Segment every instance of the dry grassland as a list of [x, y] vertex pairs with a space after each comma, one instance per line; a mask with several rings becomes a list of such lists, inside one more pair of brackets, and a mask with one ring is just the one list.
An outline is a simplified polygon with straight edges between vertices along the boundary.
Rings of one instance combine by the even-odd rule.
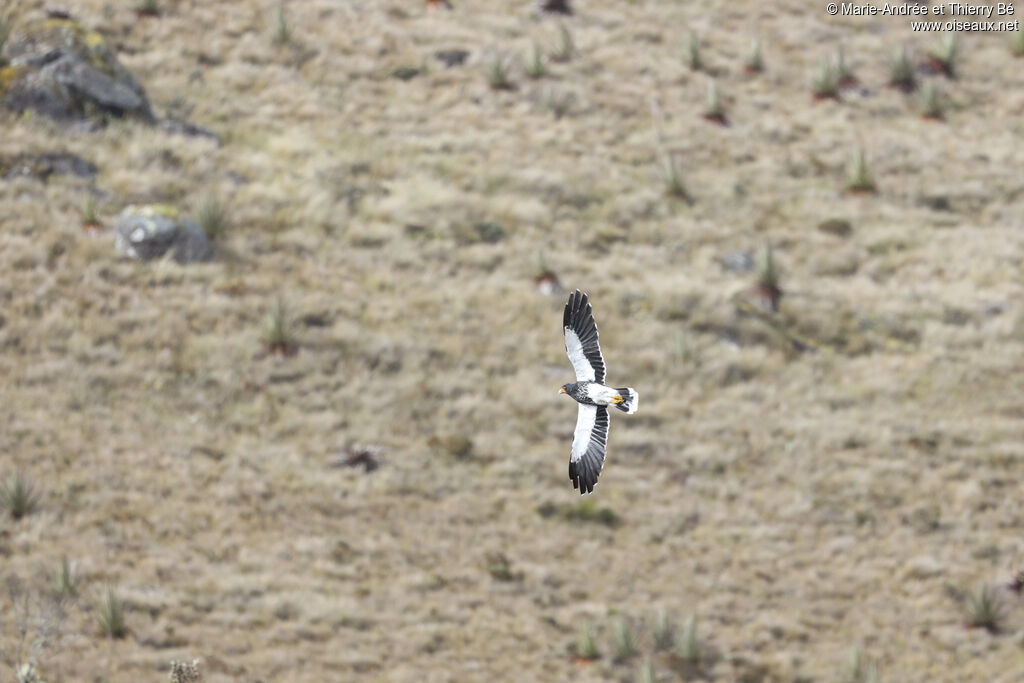
[[[2, 112], [0, 155], [66, 150], [94, 162], [98, 233], [81, 229], [88, 182], [65, 176], [0, 180], [0, 477], [22, 471], [41, 491], [33, 512], [0, 520], [0, 570], [14, 590], [0, 613], [0, 644], [13, 662], [20, 622], [54, 637], [36, 652], [45, 681], [166, 681], [171, 660], [199, 659], [205, 681], [638, 681], [647, 656], [659, 681], [869, 681], [846, 664], [855, 646], [886, 681], [1018, 681], [1024, 674], [1024, 603], [1005, 587], [1024, 558], [1024, 231], [1024, 62], [1012, 57], [1009, 34], [961, 34], [957, 79], [928, 75], [949, 101], [944, 121], [922, 119], [923, 95], [887, 87], [890, 57], [906, 42], [917, 61], [941, 42], [941, 34], [912, 33], [905, 18], [829, 18], [823, 4], [583, 0], [565, 24], [576, 50], [568, 61], [548, 60], [544, 78], [527, 77], [533, 42], [550, 54], [560, 41], [559, 20], [534, 18], [527, 2], [457, 0], [453, 11], [427, 9], [414, 0], [288, 2], [284, 11], [291, 42], [274, 44], [276, 3], [159, 0], [160, 16], [139, 18], [130, 3], [72, 2], [77, 20], [102, 32], [145, 87], [158, 115], [182, 115], [221, 134], [223, 146], [119, 120], [94, 133]], [[564, 296], [541, 296], [534, 285], [538, 251], [565, 286], [591, 292], [612, 384], [636, 386], [643, 398], [637, 416], [612, 415], [608, 463], [589, 507], [580, 508], [565, 471], [577, 408], [556, 390], [572, 378], [559, 331]], [[210, 192], [224, 204], [228, 225], [212, 264], [134, 263], [113, 252], [113, 225], [126, 204], [163, 201], [191, 213]], [[726, 268], [731, 253], [773, 246], [785, 296], [776, 315], [745, 306], [755, 274]], [[696, 614], [701, 661], [687, 661], [685, 648], [651, 654], [659, 610], [679, 626]], [[812, 99], [815, 75], [840, 44], [859, 84], [835, 99]], [[994, 585], [1002, 618], [998, 632], [967, 627], [969, 594], [980, 584]], [[126, 636], [99, 636], [96, 608], [109, 585], [124, 602]], [[279, 298], [296, 350], [292, 356], [267, 352], [267, 321]], [[76, 566], [78, 595], [53, 604], [53, 576], [64, 555]], [[849, 167], [863, 148], [877, 193], [847, 193]], [[664, 158], [675, 157], [690, 201], [665, 196]], [[375, 470], [340, 463], [359, 443], [380, 448]], [[639, 654], [616, 658], [616, 628], [632, 623]], [[41, 0], [4, 0], [15, 21], [43, 13]], [[489, 75], [495, 59], [506, 59], [511, 89], [491, 89]], [[714, 78], [728, 126], [704, 118]], [[582, 661], [577, 640], [589, 624], [601, 657]], [[747, 74], [742, 67], [759, 36], [766, 70]], [[692, 71], [685, 60], [689, 33], [698, 38], [704, 69]], [[436, 51], [468, 49], [466, 63], [446, 69]]]

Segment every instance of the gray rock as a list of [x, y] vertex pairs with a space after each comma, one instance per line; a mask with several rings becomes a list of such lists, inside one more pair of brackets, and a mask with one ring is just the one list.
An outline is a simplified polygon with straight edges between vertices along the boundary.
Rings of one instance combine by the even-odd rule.
[[98, 168], [92, 163], [87, 160], [67, 152], [51, 152], [39, 154], [21, 154], [10, 157], [0, 157], [0, 178], [6, 180], [18, 177], [33, 177], [45, 182], [51, 175], [74, 175], [80, 177], [90, 178], [98, 172]]
[[176, 209], [165, 205], [127, 206], [118, 220], [115, 232], [115, 246], [118, 251], [130, 257], [146, 261], [160, 258], [169, 253], [180, 263], [209, 261], [213, 255], [211, 244], [200, 226], [194, 222], [180, 217]]
[[60, 120], [101, 120], [103, 116], [132, 117], [151, 123], [154, 119], [149, 102], [143, 89], [133, 76], [118, 60], [113, 51], [102, 36], [69, 19], [50, 18], [26, 23], [12, 31], [0, 50], [0, 55], [8, 64], [0, 74], [0, 102], [9, 109], [19, 112], [31, 110], [41, 115]]

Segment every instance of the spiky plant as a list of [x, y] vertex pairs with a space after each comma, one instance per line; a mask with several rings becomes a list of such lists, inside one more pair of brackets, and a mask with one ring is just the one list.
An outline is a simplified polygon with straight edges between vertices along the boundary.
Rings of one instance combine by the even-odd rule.
[[870, 170], [864, 150], [860, 149], [855, 157], [851, 168], [847, 185], [847, 191], [855, 193], [874, 193], [876, 190], [876, 185], [872, 174]]
[[945, 115], [944, 98], [939, 88], [933, 83], [930, 82], [925, 85], [922, 115], [925, 119], [939, 120], [943, 120]]
[[678, 645], [678, 655], [686, 662], [693, 664], [699, 663], [703, 655], [702, 648], [697, 631], [696, 619], [695, 615], [691, 615], [686, 622], [683, 632]]
[[105, 636], [113, 638], [123, 638], [127, 633], [124, 614], [123, 604], [112, 587], [107, 586], [104, 590], [98, 607], [97, 618], [100, 633]]
[[294, 341], [290, 329], [290, 321], [284, 300], [278, 297], [271, 311], [268, 330], [266, 339], [266, 343], [270, 351], [282, 355], [290, 355], [294, 350]]
[[544, 253], [542, 250], [536, 250], [534, 262], [535, 264], [534, 273], [537, 278], [548, 276], [554, 274], [549, 266]]
[[834, 62], [828, 58], [824, 58], [821, 63], [813, 84], [813, 94], [815, 99], [839, 99], [839, 72]]
[[934, 69], [949, 78], [955, 78], [956, 72], [956, 61], [958, 54], [958, 37], [956, 33], [945, 34], [945, 36], [937, 48], [929, 53], [928, 62]]
[[600, 658], [600, 652], [597, 644], [592, 625], [586, 624], [581, 630], [577, 640], [577, 654], [580, 659], [590, 661]]
[[917, 88], [917, 79], [915, 67], [910, 57], [907, 46], [903, 45], [895, 57], [890, 67], [890, 74], [889, 85], [905, 92], [911, 92]]
[[623, 618], [618, 621], [616, 626], [614, 642], [614, 658], [616, 662], [623, 662], [635, 656], [638, 651], [636, 640], [631, 625], [627, 619]]
[[100, 227], [100, 223], [96, 209], [95, 200], [91, 192], [86, 194], [80, 210], [82, 226], [87, 229], [95, 229]]
[[756, 38], [752, 46], [751, 51], [744, 64], [744, 70], [749, 73], [760, 73], [764, 71], [764, 62], [762, 50], [762, 44], [760, 38]]
[[703, 70], [704, 65], [701, 54], [699, 40], [696, 34], [692, 32], [688, 35], [687, 46], [685, 56], [685, 61], [687, 65], [691, 70], [696, 71]]
[[674, 155], [669, 154], [665, 154], [663, 165], [663, 169], [664, 181], [667, 195], [674, 198], [689, 201], [690, 197], [687, 188], [683, 179]]
[[534, 41], [526, 68], [526, 73], [528, 77], [535, 80], [540, 79], [547, 75], [547, 69], [542, 51], [538, 44]]
[[877, 667], [873, 664], [867, 661], [863, 654], [862, 650], [858, 645], [851, 649], [848, 660], [846, 674], [846, 680], [850, 683], [878, 683], [879, 679], [879, 675]]
[[657, 673], [653, 661], [650, 657], [646, 657], [640, 669], [639, 679], [641, 683], [656, 683], [657, 679]]
[[273, 43], [280, 46], [288, 45], [292, 43], [293, 39], [283, 4], [279, 4], [274, 13], [274, 27], [272, 35]]
[[575, 53], [575, 45], [573, 40], [571, 34], [564, 24], [559, 26], [559, 39], [555, 49], [550, 56], [554, 61], [563, 63], [571, 60]]
[[14, 520], [18, 520], [30, 514], [35, 508], [39, 499], [39, 494], [33, 481], [29, 480], [21, 471], [16, 471], [7, 478], [0, 487], [0, 502]]
[[[1024, 28], [1014, 31], [1011, 37], [1010, 49], [1013, 56], [1019, 58], [1024, 57]], [[3, 40], [2, 28], [0, 28], [0, 44], [2, 44]]]
[[657, 615], [653, 631], [654, 647], [656, 651], [663, 651], [671, 649], [675, 638], [675, 627], [666, 611], [662, 610]]
[[711, 81], [708, 88], [708, 104], [703, 115], [705, 119], [723, 125], [728, 124], [724, 107], [716, 81]]
[[837, 83], [837, 87], [841, 89], [851, 87], [857, 84], [858, 80], [856, 76], [848, 65], [845, 59], [845, 53], [843, 47], [839, 46], [836, 50], [835, 67]]
[[199, 202], [197, 209], [197, 221], [209, 239], [216, 242], [226, 233], [227, 223], [223, 207], [215, 195], [207, 193]]
[[571, 93], [557, 91], [553, 88], [546, 88], [543, 98], [543, 104], [545, 108], [553, 114], [556, 119], [560, 119], [566, 115], [571, 109], [573, 101], [573, 97]]
[[65, 555], [56, 569], [54, 580], [54, 588], [56, 593], [59, 598], [69, 598], [77, 596], [78, 592], [77, 582], [77, 578], [74, 564], [70, 562]]
[[489, 86], [494, 90], [511, 90], [513, 86], [509, 76], [507, 62], [503, 57], [497, 56], [492, 61], [488, 69], [487, 78]]
[[967, 625], [972, 628], [983, 628], [993, 634], [1000, 631], [1005, 614], [1002, 603], [996, 589], [985, 584], [980, 584], [970, 596], [967, 603], [967, 613], [968, 618]]

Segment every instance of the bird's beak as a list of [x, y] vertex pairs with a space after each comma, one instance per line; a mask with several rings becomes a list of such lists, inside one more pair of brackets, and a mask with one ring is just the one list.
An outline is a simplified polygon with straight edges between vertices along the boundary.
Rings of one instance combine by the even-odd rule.
[[564, 387], [561, 387], [559, 390], [559, 394], [563, 394], [566, 393]]

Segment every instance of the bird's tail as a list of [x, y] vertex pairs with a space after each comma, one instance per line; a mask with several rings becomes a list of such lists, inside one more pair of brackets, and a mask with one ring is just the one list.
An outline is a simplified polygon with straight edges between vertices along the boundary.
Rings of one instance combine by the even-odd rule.
[[622, 401], [614, 404], [616, 408], [628, 414], [632, 414], [636, 412], [638, 408], [639, 394], [633, 388], [618, 388], [614, 390], [622, 397]]

